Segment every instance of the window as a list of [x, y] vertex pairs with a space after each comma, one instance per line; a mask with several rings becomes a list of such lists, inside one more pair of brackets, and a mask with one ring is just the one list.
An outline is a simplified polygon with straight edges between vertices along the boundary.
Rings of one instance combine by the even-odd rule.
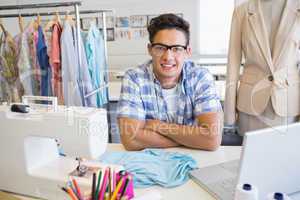
[[226, 57], [229, 43], [230, 32], [231, 20], [234, 7], [234, 0], [200, 0], [200, 26], [199, 24], [200, 32], [199, 38], [200, 40], [200, 54], [202, 58], [207, 57], [211, 58], [216, 57]]

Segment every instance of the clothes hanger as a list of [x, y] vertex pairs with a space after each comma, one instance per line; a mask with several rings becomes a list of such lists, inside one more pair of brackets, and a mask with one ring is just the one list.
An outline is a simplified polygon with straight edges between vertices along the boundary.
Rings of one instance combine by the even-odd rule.
[[0, 28], [2, 32], [6, 35], [6, 31], [3, 25], [3, 22], [1, 17], [0, 19]]
[[56, 13], [54, 17], [55, 22], [60, 23], [61, 23], [60, 16], [58, 11], [56, 11]]
[[32, 17], [31, 19], [32, 20], [28, 23], [27, 28], [33, 28], [35, 23], [35, 21]]
[[69, 11], [67, 11], [65, 17], [65, 21], [69, 23], [70, 25], [74, 27], [75, 25], [75, 23], [73, 19], [72, 15], [69, 15]]
[[24, 28], [24, 21], [22, 16], [20, 15], [22, 14], [19, 14], [18, 19], [19, 26], [21, 34], [22, 32], [23, 34]]
[[3, 32], [5, 37], [7, 41], [14, 44], [14, 41], [12, 36], [8, 33], [3, 24], [3, 22], [1, 18], [0, 19], [0, 28], [2, 32]]
[[37, 13], [37, 17], [35, 21], [34, 22], [34, 30], [38, 30], [39, 25], [40, 27], [41, 22], [41, 18], [39, 13]]
[[57, 23], [60, 24], [60, 17], [58, 11], [57, 11], [52, 19], [50, 20], [49, 21], [46, 25], [44, 29], [44, 31], [49, 31], [53, 25]]

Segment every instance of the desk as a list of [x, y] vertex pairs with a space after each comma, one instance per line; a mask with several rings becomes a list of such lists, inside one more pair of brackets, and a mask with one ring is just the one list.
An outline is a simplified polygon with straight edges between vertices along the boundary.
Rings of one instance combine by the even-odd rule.
[[[241, 147], [239, 146], [221, 146], [217, 151], [211, 152], [206, 151], [194, 150], [183, 148], [175, 148], [165, 149], [168, 151], [173, 151], [190, 154], [193, 158], [197, 161], [200, 168], [219, 163], [237, 159], [240, 157]], [[142, 194], [146, 191], [153, 189], [160, 191], [163, 198], [167, 200], [184, 199], [197, 199], [214, 200], [214, 198], [208, 194], [205, 190], [191, 180], [188, 181], [188, 182], [181, 186], [173, 188], [164, 188], [156, 186], [145, 189], [135, 189], [136, 197]], [[119, 144], [109, 144], [107, 151], [113, 152], [114, 151], [124, 151], [123, 145]], [[19, 197], [23, 200], [34, 200], [31, 198]]]

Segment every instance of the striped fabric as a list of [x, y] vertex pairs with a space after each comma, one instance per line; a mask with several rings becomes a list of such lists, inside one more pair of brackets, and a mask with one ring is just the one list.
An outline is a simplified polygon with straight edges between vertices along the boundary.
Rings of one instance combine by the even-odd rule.
[[218, 112], [222, 110], [220, 99], [217, 93], [213, 77], [208, 71], [208, 70], [197, 65], [190, 61], [185, 61], [182, 72], [181, 80], [179, 84], [179, 89], [180, 87], [176, 117], [172, 119], [168, 116], [167, 103], [163, 97], [161, 85], [152, 72], [152, 61], [148, 61], [148, 62], [134, 69], [128, 70], [125, 74], [122, 85], [120, 99], [118, 105], [117, 113], [118, 117], [126, 117], [140, 120], [157, 119], [166, 122], [187, 125], [194, 125], [197, 123], [196, 118], [199, 115], [209, 112]]

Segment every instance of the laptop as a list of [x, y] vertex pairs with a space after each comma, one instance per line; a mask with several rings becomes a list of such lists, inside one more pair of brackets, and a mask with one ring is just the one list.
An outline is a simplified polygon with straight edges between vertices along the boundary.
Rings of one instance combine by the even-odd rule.
[[193, 170], [190, 172], [190, 176], [193, 180], [217, 199], [224, 200], [233, 200], [235, 189], [237, 184], [249, 183], [256, 186], [259, 192], [259, 199], [266, 199], [267, 194], [274, 192], [284, 192], [294, 199], [299, 199], [300, 183], [300, 123], [296, 123], [294, 124], [281, 126], [249, 132], [245, 134], [242, 151], [241, 159]]

